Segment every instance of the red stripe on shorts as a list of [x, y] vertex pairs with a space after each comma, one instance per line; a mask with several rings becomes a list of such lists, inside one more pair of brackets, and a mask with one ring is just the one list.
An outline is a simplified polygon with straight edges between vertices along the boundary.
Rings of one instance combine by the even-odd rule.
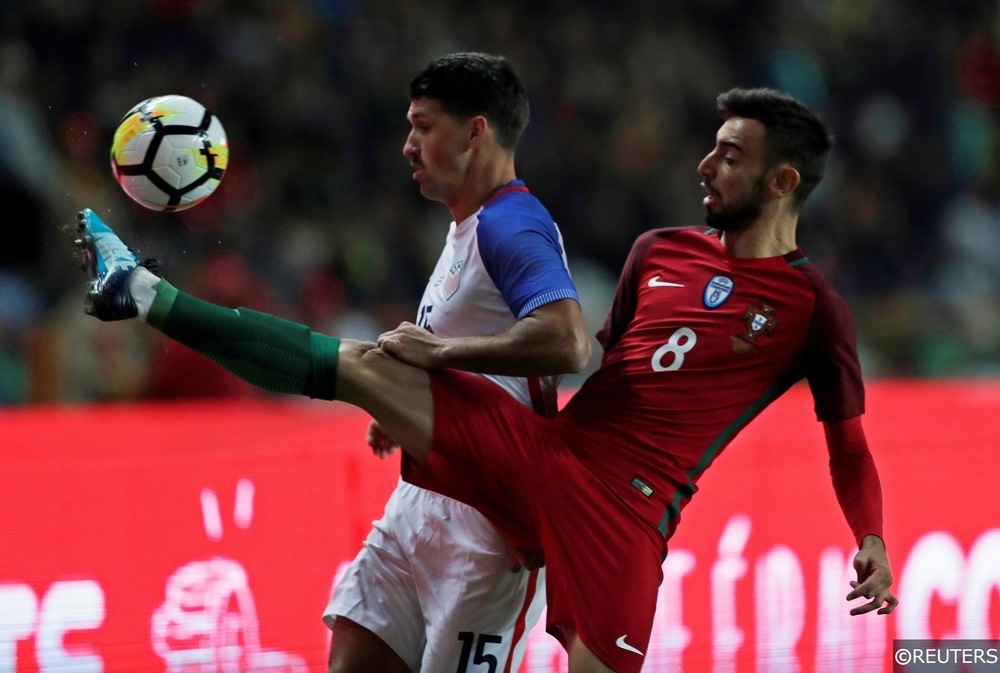
[[549, 407], [542, 390], [540, 378], [536, 376], [529, 376], [527, 379], [528, 389], [530, 397], [532, 410], [541, 415], [548, 417], [554, 415], [556, 410]]
[[524, 601], [520, 612], [515, 623], [508, 655], [504, 669], [504, 673], [511, 673], [511, 667], [514, 656], [514, 652], [521, 638], [524, 637], [526, 629], [526, 614], [532, 602], [537, 589], [538, 569], [532, 569], [529, 574]]

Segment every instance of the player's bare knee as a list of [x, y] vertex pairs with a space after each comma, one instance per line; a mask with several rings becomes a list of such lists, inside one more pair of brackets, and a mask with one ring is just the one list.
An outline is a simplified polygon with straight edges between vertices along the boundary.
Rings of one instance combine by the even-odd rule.
[[338, 399], [363, 406], [364, 392], [367, 386], [365, 382], [371, 375], [366, 371], [367, 365], [364, 355], [378, 347], [374, 342], [349, 339], [342, 339], [338, 348], [337, 382], [336, 388]]

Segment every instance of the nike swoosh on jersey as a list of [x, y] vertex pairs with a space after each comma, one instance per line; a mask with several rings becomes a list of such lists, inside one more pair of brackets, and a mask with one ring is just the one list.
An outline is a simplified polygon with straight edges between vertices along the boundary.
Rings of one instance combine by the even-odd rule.
[[684, 285], [679, 283], [672, 282], [666, 281], [661, 281], [658, 275], [651, 278], [648, 283], [648, 287], [684, 287]]
[[616, 645], [620, 648], [627, 651], [635, 653], [641, 656], [644, 656], [644, 653], [626, 643], [626, 638], [627, 634], [626, 634], [619, 637], [616, 641]]

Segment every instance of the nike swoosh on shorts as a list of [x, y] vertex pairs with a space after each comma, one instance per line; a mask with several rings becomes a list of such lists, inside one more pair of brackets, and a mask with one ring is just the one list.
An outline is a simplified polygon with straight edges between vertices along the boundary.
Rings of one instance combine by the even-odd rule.
[[621, 636], [617, 639], [615, 644], [620, 648], [627, 651], [635, 653], [641, 656], [644, 656], [644, 653], [626, 643], [626, 638], [627, 634]]

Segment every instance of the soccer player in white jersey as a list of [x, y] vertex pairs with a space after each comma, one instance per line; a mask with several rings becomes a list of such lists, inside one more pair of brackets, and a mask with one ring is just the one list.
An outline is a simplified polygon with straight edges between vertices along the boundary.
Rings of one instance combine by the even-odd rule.
[[[442, 253], [421, 300], [415, 324], [406, 323], [393, 331], [402, 345], [429, 368], [448, 367], [483, 373], [521, 402], [543, 414], [555, 413], [558, 375], [581, 370], [590, 356], [590, 344], [576, 291], [568, 273], [560, 233], [548, 212], [515, 176], [514, 149], [528, 119], [528, 100], [523, 86], [505, 58], [461, 52], [435, 60], [411, 82], [408, 118], [412, 127], [403, 149], [424, 197], [445, 203], [453, 216]], [[523, 656], [526, 634], [540, 616], [545, 596], [543, 568], [518, 567], [518, 554], [480, 513], [468, 505], [407, 483], [402, 477], [385, 510], [334, 592], [323, 618], [333, 630], [330, 665], [331, 673], [438, 671], [517, 671]], [[373, 421], [367, 439], [375, 452], [383, 456], [397, 447]], [[403, 454], [404, 477], [409, 459]]]

